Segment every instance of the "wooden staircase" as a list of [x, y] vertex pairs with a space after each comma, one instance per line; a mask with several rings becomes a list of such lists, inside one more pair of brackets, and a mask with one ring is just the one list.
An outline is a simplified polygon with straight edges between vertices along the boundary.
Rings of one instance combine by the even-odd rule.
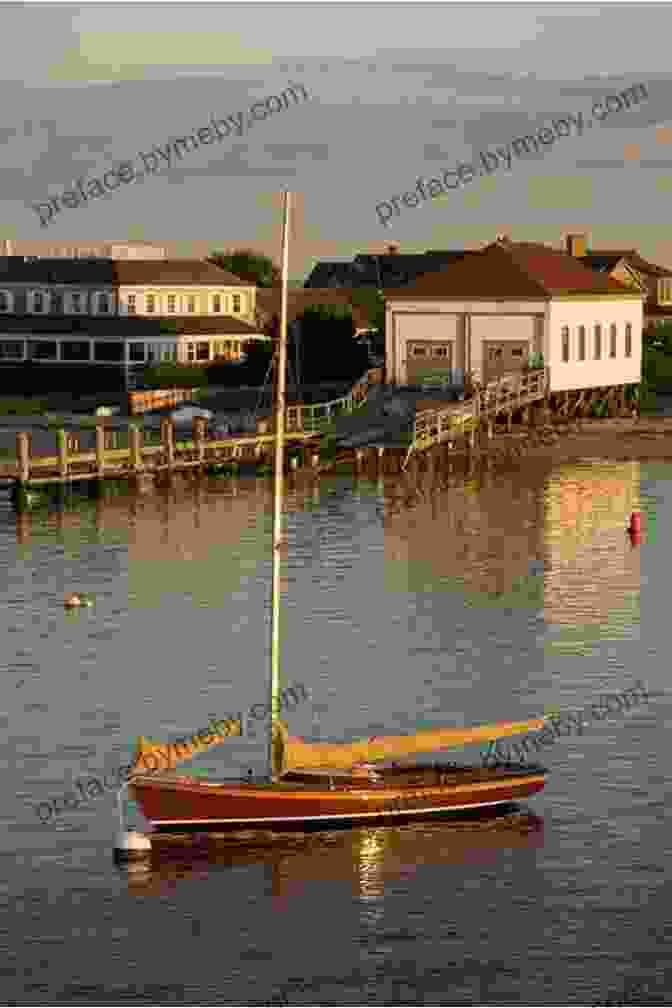
[[548, 375], [545, 367], [523, 372], [510, 372], [477, 389], [473, 395], [462, 402], [442, 406], [436, 409], [427, 409], [416, 413], [412, 440], [402, 467], [405, 469], [412, 454], [428, 450], [439, 444], [470, 432], [475, 432], [479, 425], [493, 422], [496, 416], [503, 413], [511, 415], [515, 411], [545, 398], [548, 390]]

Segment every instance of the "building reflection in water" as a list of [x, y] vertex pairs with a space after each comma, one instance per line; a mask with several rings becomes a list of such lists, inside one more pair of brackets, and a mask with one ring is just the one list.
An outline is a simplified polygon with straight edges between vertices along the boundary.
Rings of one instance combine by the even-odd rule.
[[547, 624], [559, 629], [548, 645], [551, 651], [576, 648], [582, 654], [595, 639], [629, 636], [640, 619], [640, 550], [633, 546], [627, 533], [631, 512], [640, 509], [640, 463], [636, 461], [618, 462], [597, 462], [563, 466], [554, 471], [547, 480], [545, 493], [544, 570], [544, 615]]

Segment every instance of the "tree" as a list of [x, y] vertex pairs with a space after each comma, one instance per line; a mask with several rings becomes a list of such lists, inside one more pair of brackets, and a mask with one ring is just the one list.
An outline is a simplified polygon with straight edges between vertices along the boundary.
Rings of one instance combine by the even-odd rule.
[[298, 349], [299, 365], [302, 383], [309, 384], [331, 381], [344, 381], [357, 380], [368, 368], [368, 351], [354, 339], [354, 325], [350, 308], [342, 305], [326, 306], [307, 306], [297, 319], [298, 325], [291, 328], [288, 350], [289, 361], [294, 362], [296, 354], [296, 341], [298, 337]]
[[353, 289], [351, 293], [352, 303], [366, 312], [369, 325], [371, 330], [371, 344], [374, 354], [385, 354], [385, 302], [383, 296], [376, 287], [367, 286]]
[[280, 286], [281, 271], [269, 256], [244, 248], [235, 250], [229, 253], [218, 251], [213, 252], [206, 260], [244, 280], [248, 281], [264, 288], [270, 288]]

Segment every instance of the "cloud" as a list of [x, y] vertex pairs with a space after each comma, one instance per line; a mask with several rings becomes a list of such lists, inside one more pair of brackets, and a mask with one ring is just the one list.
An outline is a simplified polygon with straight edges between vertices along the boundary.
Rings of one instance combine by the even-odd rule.
[[82, 32], [79, 36], [79, 47], [65, 49], [61, 61], [50, 65], [48, 72], [53, 81], [78, 80], [137, 80], [146, 78], [148, 68], [169, 67], [172, 77], [176, 68], [216, 67], [223, 71], [234, 65], [272, 65], [272, 52], [268, 49], [247, 47], [236, 32], [107, 31], [103, 32]]

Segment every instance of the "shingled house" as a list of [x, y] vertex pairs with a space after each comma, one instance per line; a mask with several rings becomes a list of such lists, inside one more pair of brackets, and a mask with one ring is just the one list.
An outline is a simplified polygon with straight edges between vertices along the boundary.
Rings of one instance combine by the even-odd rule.
[[314, 267], [304, 285], [305, 288], [350, 288], [371, 287], [381, 290], [405, 287], [413, 283], [419, 276], [439, 270], [458, 262], [471, 253], [467, 250], [429, 250], [423, 253], [402, 254], [398, 250], [398, 246], [390, 245], [386, 254], [359, 254], [350, 262], [320, 262]]

